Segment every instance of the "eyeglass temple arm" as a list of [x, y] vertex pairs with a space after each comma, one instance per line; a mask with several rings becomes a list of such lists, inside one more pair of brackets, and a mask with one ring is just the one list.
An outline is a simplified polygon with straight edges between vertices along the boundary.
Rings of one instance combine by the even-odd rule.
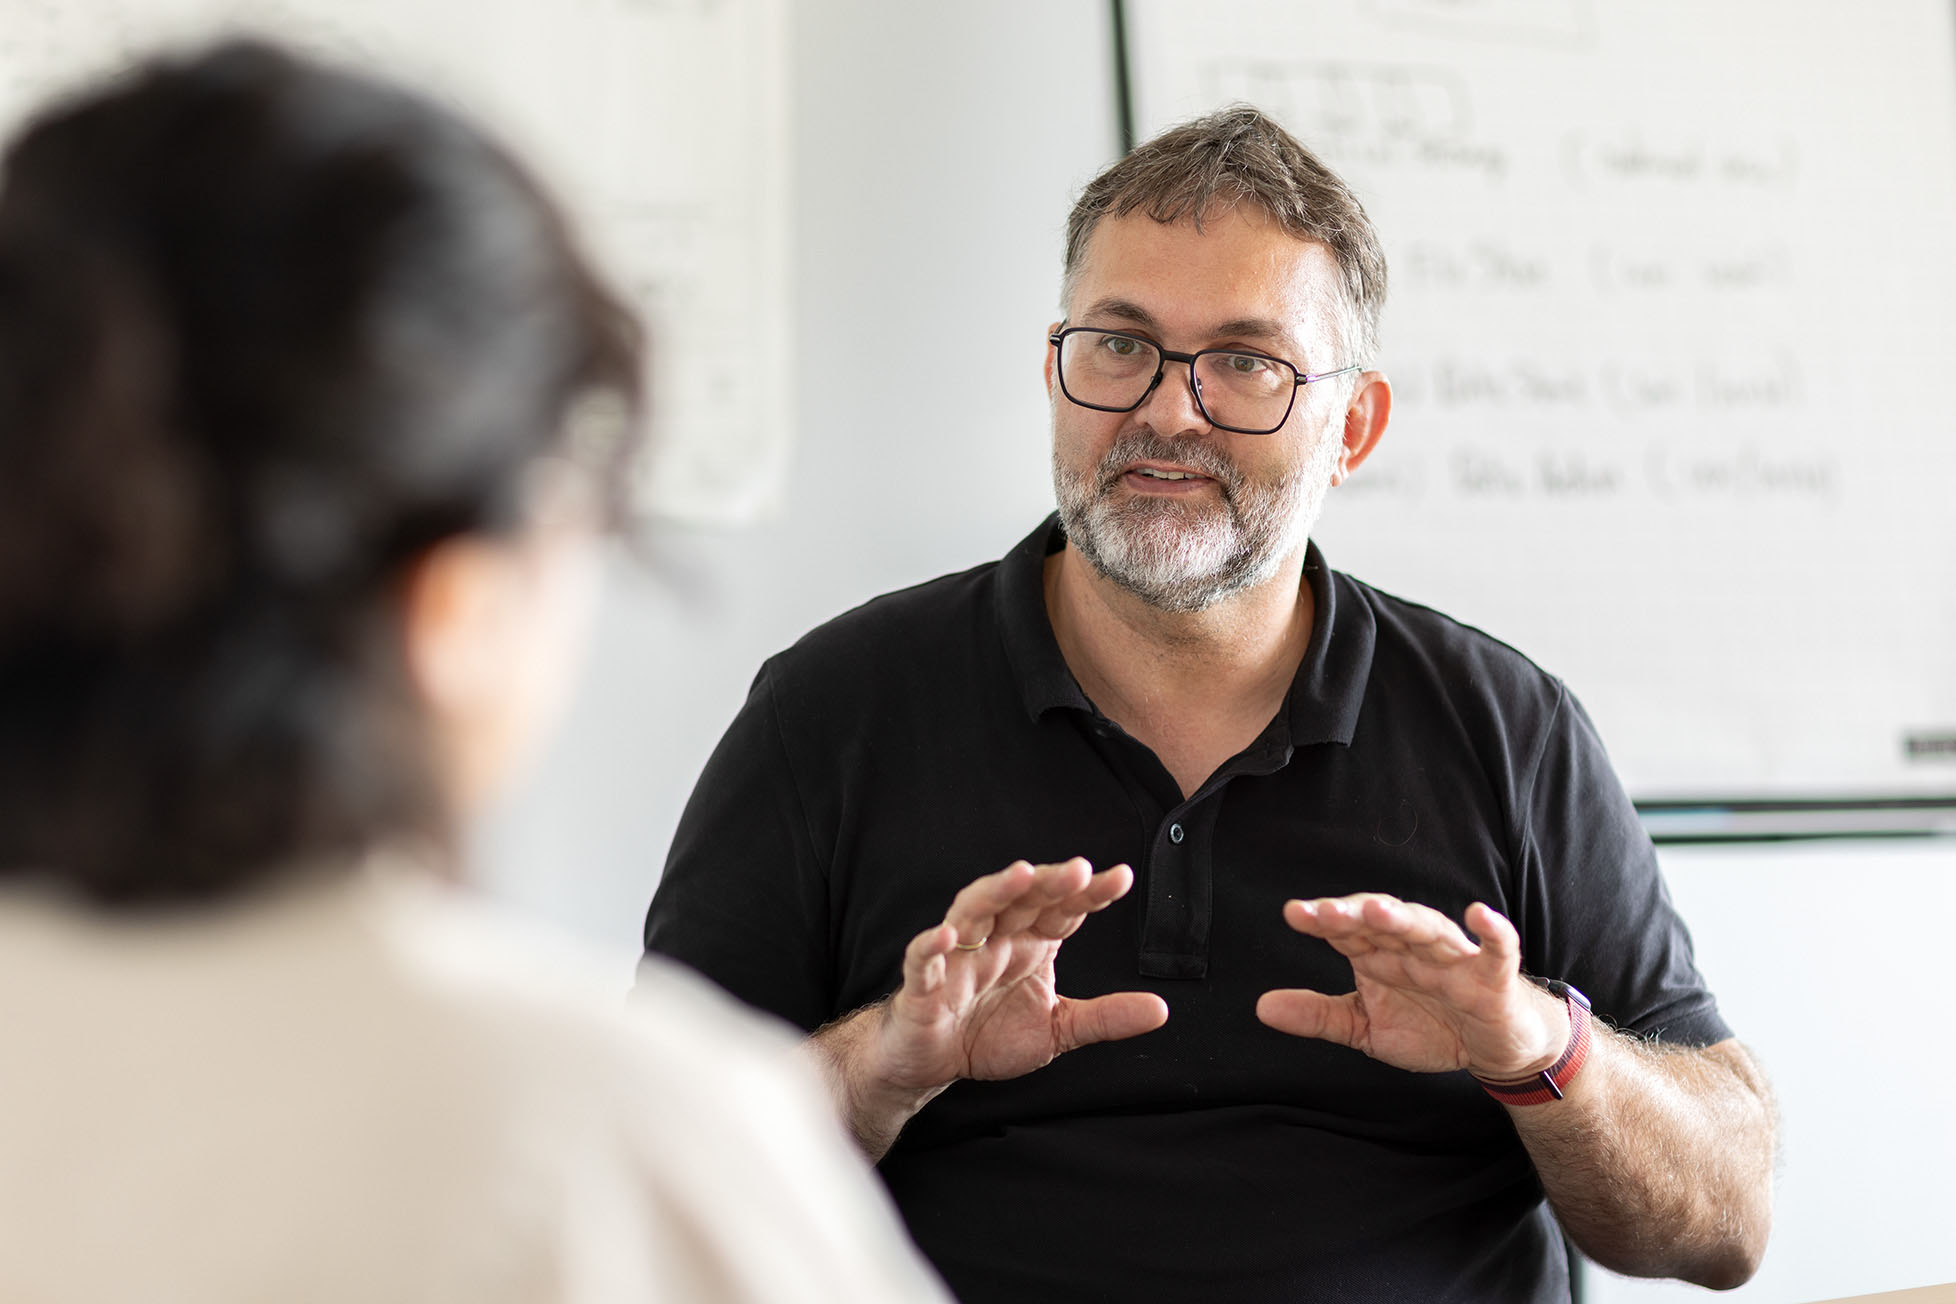
[[1357, 371], [1363, 370], [1365, 364], [1352, 364], [1345, 367], [1330, 371], [1311, 374], [1299, 373], [1294, 384], [1299, 386]]

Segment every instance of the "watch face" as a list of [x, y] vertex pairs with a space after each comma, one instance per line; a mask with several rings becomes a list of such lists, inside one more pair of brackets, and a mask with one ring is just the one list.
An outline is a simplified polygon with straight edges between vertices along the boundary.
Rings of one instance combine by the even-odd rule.
[[1545, 985], [1550, 992], [1565, 999], [1572, 999], [1578, 1003], [1586, 1009], [1592, 1008], [1590, 1000], [1583, 992], [1569, 984], [1559, 980], [1547, 980]]

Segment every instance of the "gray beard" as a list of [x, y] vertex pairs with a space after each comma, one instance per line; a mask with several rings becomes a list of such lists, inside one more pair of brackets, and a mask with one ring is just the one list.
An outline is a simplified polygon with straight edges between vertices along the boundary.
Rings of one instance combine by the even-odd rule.
[[[1197, 612], [1272, 578], [1313, 529], [1337, 466], [1339, 442], [1327, 437], [1309, 461], [1274, 484], [1251, 483], [1215, 448], [1185, 440], [1168, 440], [1144, 429], [1119, 439], [1089, 475], [1066, 472], [1055, 451], [1053, 475], [1060, 516], [1068, 541], [1100, 575], [1150, 606], [1165, 612]], [[1122, 469], [1140, 460], [1174, 461], [1214, 478], [1222, 492], [1222, 503], [1115, 496]]]

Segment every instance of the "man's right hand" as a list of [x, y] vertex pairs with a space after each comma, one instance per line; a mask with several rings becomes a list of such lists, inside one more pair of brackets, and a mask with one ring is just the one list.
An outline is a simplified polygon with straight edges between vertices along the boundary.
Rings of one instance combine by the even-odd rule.
[[1022, 1075], [1081, 1045], [1133, 1036], [1159, 1028], [1169, 1016], [1165, 1001], [1154, 993], [1122, 992], [1082, 1001], [1059, 996], [1055, 988], [1055, 962], [1060, 945], [1086, 918], [1129, 891], [1134, 873], [1123, 864], [1094, 875], [1087, 860], [1036, 866], [1023, 861], [971, 883], [956, 896], [942, 923], [912, 939], [905, 952], [902, 985], [891, 997], [816, 1032], [811, 1041], [858, 1141], [873, 1160], [885, 1153], [906, 1121], [936, 1094], [958, 1078], [1004, 1079]]

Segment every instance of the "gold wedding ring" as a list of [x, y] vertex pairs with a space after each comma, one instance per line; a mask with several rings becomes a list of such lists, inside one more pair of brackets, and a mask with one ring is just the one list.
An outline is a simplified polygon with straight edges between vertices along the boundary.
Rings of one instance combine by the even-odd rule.
[[970, 952], [981, 949], [986, 945], [988, 938], [972, 943], [966, 943], [960, 942], [955, 944], [955, 950]]

